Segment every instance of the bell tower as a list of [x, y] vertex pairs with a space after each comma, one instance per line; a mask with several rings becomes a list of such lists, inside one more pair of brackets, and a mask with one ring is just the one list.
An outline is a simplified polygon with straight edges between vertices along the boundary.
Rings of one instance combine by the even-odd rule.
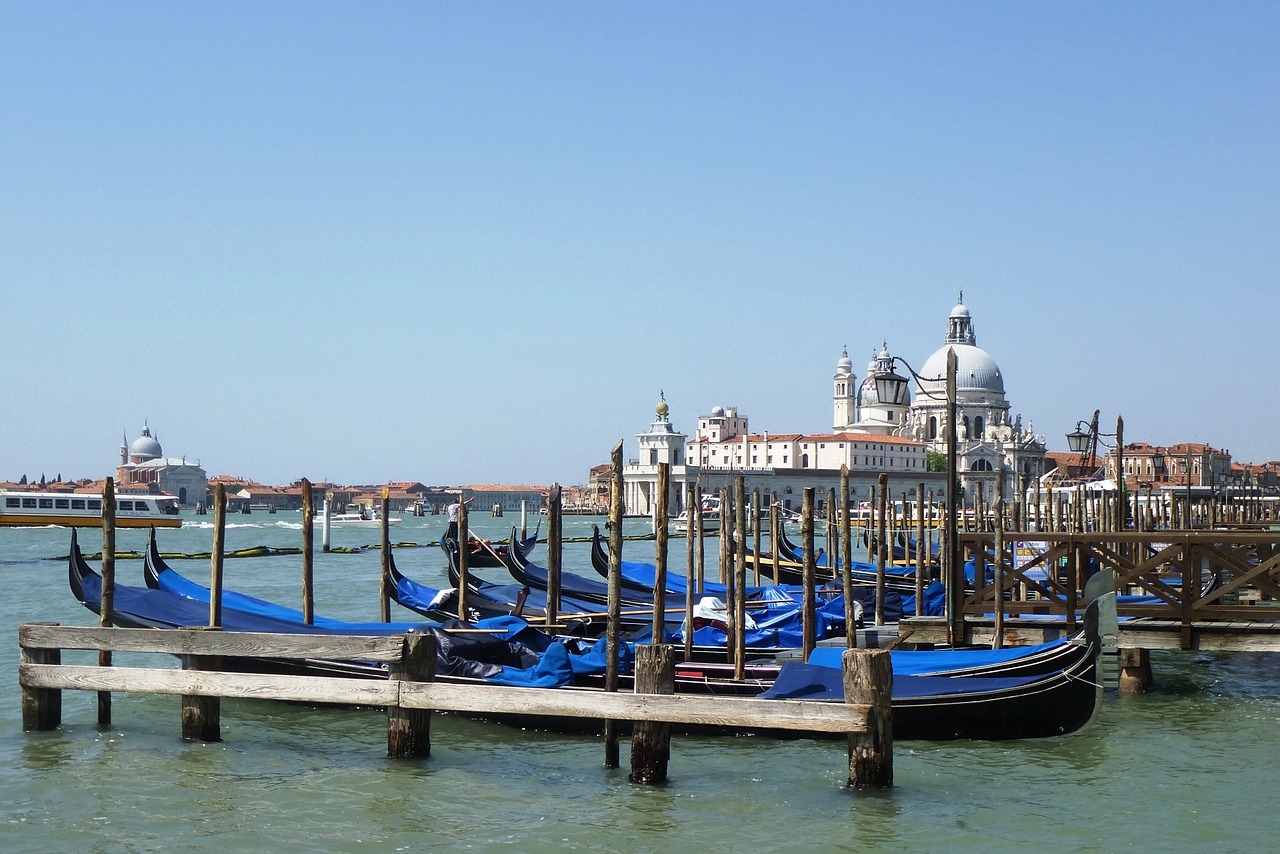
[[833, 377], [833, 430], [838, 432], [848, 429], [857, 422], [857, 379], [852, 369], [852, 363], [845, 347]]

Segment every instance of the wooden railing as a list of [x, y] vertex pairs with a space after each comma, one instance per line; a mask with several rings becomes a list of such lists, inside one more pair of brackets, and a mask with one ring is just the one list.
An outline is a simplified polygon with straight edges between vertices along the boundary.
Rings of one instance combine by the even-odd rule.
[[[30, 623], [19, 628], [23, 722], [27, 730], [48, 730], [61, 725], [61, 690], [174, 694], [183, 696], [182, 731], [186, 739], [219, 739], [219, 697], [246, 698], [387, 708], [389, 756], [427, 756], [430, 752], [430, 715], [433, 710], [499, 717], [516, 716], [589, 718], [736, 728], [849, 734], [850, 785], [892, 785], [892, 726], [889, 705], [891, 677], [887, 650], [852, 650], [845, 658], [846, 703], [760, 699], [745, 697], [674, 695], [671, 656], [637, 655], [637, 684], [668, 686], [663, 693], [608, 692], [581, 688], [550, 689], [505, 687], [474, 681], [442, 681], [435, 679], [435, 638], [429, 635], [377, 637], [245, 633], [195, 629], [168, 630], [73, 627]], [[89, 650], [177, 655], [183, 669], [61, 664], [62, 650]], [[323, 660], [385, 664], [387, 678], [244, 672]], [[657, 660], [667, 673], [641, 673], [642, 661]], [[664, 769], [666, 745], [659, 750]]]
[[[1280, 532], [1235, 530], [1071, 533], [999, 531], [1002, 553], [996, 556], [996, 532], [960, 531], [960, 545], [975, 561], [976, 589], [966, 592], [962, 606], [966, 615], [1061, 615], [1073, 626], [1082, 612], [1084, 581], [1098, 569], [1111, 569], [1116, 573], [1118, 594], [1148, 595], [1154, 601], [1138, 602], [1120, 600], [1116, 610], [1121, 617], [1144, 617], [1180, 621], [1188, 638], [1192, 623], [1209, 621], [1280, 620], [1280, 608], [1260, 607], [1257, 602], [1280, 598]], [[1015, 566], [1015, 556], [1021, 543], [1044, 549], [1040, 554]]]

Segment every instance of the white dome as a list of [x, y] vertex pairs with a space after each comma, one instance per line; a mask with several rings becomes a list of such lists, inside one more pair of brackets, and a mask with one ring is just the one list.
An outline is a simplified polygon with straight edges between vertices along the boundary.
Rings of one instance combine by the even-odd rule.
[[142, 433], [129, 447], [129, 456], [136, 457], [157, 458], [162, 456], [162, 450], [158, 440], [151, 435], [148, 426], [144, 426]]
[[928, 391], [946, 393], [947, 349], [954, 349], [957, 357], [956, 384], [958, 390], [979, 390], [1001, 394], [1005, 393], [1002, 374], [994, 359], [984, 350], [971, 344], [951, 344], [941, 348], [931, 355], [919, 372], [922, 377], [930, 378], [930, 382], [920, 384]]
[[845, 350], [837, 364], [837, 373], [852, 373], [852, 362], [848, 355], [847, 350]]
[[725, 411], [723, 407], [719, 406], [716, 406], [712, 408], [711, 417], [725, 417]]

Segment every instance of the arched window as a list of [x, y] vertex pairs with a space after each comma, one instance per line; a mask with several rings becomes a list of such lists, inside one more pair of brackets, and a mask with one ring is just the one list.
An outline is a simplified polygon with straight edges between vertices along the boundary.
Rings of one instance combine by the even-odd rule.
[[972, 466], [972, 470], [977, 471], [984, 471], [988, 472], [993, 470], [991, 463], [985, 459], [975, 460]]
[[932, 416], [928, 419], [927, 434], [927, 438], [932, 440], [937, 438], [938, 432], [937, 420], [936, 416]]
[[965, 416], [963, 420], [964, 430], [967, 438], [973, 438], [973, 434], [971, 431], [971, 423], [969, 417]]
[[984, 419], [980, 416], [976, 416], [974, 424], [974, 428], [975, 432], [973, 438], [982, 439], [984, 435]]
[[806, 469], [809, 465], [809, 456], [807, 453], [802, 455], [801, 467]]

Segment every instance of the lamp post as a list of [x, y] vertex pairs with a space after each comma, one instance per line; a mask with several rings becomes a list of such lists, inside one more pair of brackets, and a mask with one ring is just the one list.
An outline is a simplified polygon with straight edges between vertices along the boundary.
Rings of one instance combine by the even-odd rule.
[[[944, 578], [946, 591], [945, 602], [949, 641], [953, 644], [964, 643], [963, 596], [963, 574], [958, 537], [957, 510], [958, 493], [956, 385], [957, 357], [954, 348], [948, 347], [946, 363], [947, 474], [946, 514], [947, 518], [945, 553], [946, 561]], [[889, 371], [876, 373], [875, 385], [879, 402], [898, 404], [905, 402], [908, 379], [893, 372], [893, 363], [900, 362], [917, 381], [920, 392], [926, 396], [936, 399], [936, 395], [925, 388], [924, 383], [937, 383], [945, 378], [922, 378], [902, 357], [894, 356], [889, 361]]]

